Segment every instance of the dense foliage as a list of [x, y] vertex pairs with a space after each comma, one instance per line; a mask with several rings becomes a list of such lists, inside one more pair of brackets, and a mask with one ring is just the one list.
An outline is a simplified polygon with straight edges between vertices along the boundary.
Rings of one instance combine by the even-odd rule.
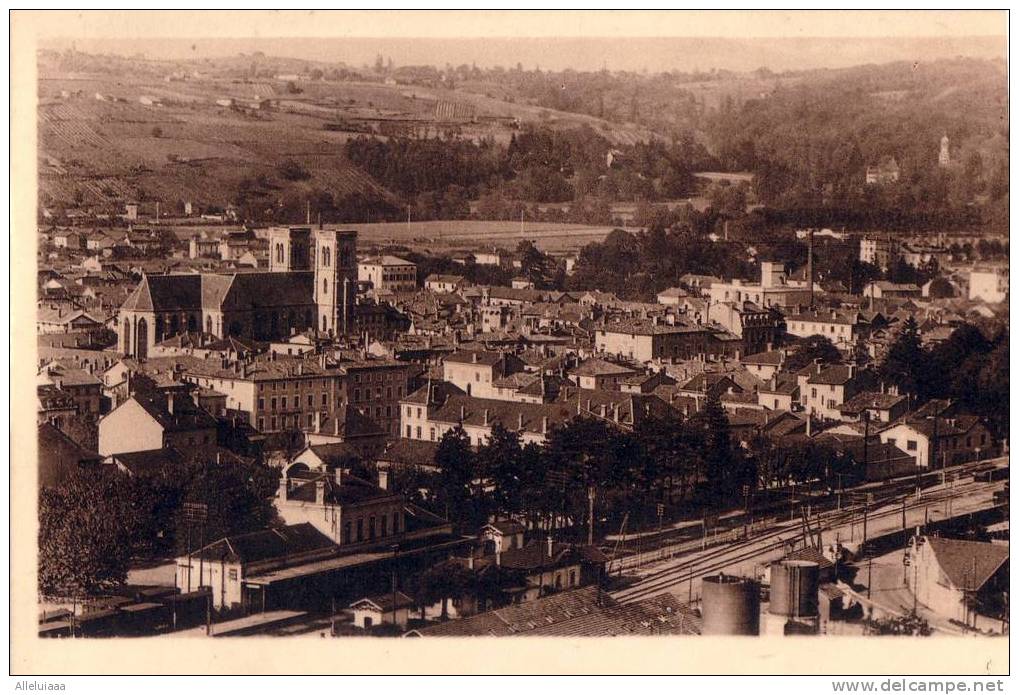
[[[165, 557], [226, 536], [264, 529], [276, 520], [272, 500], [280, 473], [261, 464], [189, 462], [165, 466], [154, 472], [130, 477], [109, 471], [82, 471], [56, 487], [46, 488], [40, 494], [39, 587], [43, 593], [80, 596], [99, 594], [125, 582], [129, 562], [136, 557]], [[204, 523], [186, 519], [183, 509], [184, 502], [205, 504], [208, 512]]]
[[[693, 517], [733, 508], [743, 503], [745, 490], [765, 489], [772, 486], [832, 479], [836, 473], [853, 473], [852, 459], [814, 442], [777, 449], [763, 446], [744, 449], [732, 443], [726, 414], [716, 399], [701, 413], [686, 421], [670, 418], [644, 420], [634, 431], [622, 431], [598, 419], [579, 417], [552, 431], [545, 445], [522, 445], [519, 434], [496, 425], [489, 440], [474, 451], [461, 428], [449, 430], [440, 442], [435, 461], [440, 473], [408, 475], [395, 481], [399, 488], [430, 491], [420, 502], [449, 515], [456, 528], [470, 532], [492, 516], [522, 516], [532, 528], [554, 530], [558, 538], [581, 540], [617, 528], [625, 516], [632, 529], [657, 522], [656, 505], [662, 504], [668, 518]], [[589, 497], [593, 493], [595, 529], [589, 529]]]
[[949, 398], [958, 402], [964, 412], [975, 414], [985, 419], [997, 437], [1007, 437], [1009, 429], [1009, 339], [1007, 330], [997, 328], [990, 337], [974, 325], [965, 325], [955, 330], [947, 340], [930, 348], [925, 348], [921, 343], [916, 322], [910, 316], [879, 367], [879, 375], [889, 383], [896, 384], [902, 393], [911, 393], [920, 402], [933, 398]]
[[582, 249], [573, 274], [567, 279], [567, 288], [577, 290], [597, 289], [615, 293], [622, 298], [652, 300], [656, 293], [671, 286], [675, 286], [682, 275], [687, 273], [712, 274], [719, 276], [752, 278], [755, 270], [739, 246], [712, 242], [707, 237], [688, 228], [680, 228], [667, 231], [658, 228], [636, 234], [620, 230], [611, 232], [603, 242], [589, 244]]

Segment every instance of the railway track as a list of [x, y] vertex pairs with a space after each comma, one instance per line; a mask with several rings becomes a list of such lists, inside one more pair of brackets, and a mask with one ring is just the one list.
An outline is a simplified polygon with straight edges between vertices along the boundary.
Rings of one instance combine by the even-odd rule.
[[[637, 585], [612, 593], [613, 599], [626, 603], [659, 594], [686, 581], [699, 578], [732, 565], [747, 561], [781, 548], [792, 538], [798, 537], [801, 533], [801, 527], [793, 522], [785, 522], [783, 526], [744, 540], [715, 549], [645, 576]], [[897, 501], [906, 500], [905, 510], [921, 508], [984, 489], [990, 489], [993, 483], [964, 481], [951, 488], [935, 491], [923, 497], [909, 500], [911, 493], [899, 496]], [[858, 518], [863, 512], [862, 507], [821, 514], [818, 519], [820, 530], [830, 530]], [[868, 511], [868, 519], [875, 520], [902, 514], [902, 507], [897, 506], [880, 510]], [[879, 503], [883, 506], [890, 504], [891, 500], [886, 499]]]

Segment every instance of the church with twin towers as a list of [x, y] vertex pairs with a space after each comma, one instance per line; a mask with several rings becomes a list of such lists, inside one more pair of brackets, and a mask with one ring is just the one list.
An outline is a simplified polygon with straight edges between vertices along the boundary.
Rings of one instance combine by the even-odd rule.
[[166, 275], [144, 275], [139, 285], [119, 309], [118, 318], [119, 350], [128, 355], [143, 360], [157, 343], [184, 332], [212, 334], [218, 338], [237, 337], [265, 341], [280, 340], [309, 329], [332, 337], [356, 333], [355, 320], [357, 286], [356, 230], [318, 229], [298, 226], [269, 228], [269, 271], [244, 272], [239, 271]]

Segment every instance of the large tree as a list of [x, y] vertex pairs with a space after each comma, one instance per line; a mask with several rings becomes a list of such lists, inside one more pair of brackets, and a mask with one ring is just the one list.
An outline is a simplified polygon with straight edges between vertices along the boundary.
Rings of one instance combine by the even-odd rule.
[[929, 387], [926, 370], [927, 366], [927, 357], [922, 345], [917, 324], [911, 315], [905, 321], [901, 331], [890, 347], [878, 371], [879, 376], [888, 383], [895, 384], [902, 393], [912, 394], [922, 401], [927, 394]]
[[447, 431], [440, 440], [435, 455], [435, 463], [439, 470], [438, 477], [438, 496], [448, 520], [452, 522], [457, 532], [473, 532], [479, 519], [476, 513], [476, 504], [475, 495], [478, 491], [475, 454], [471, 449], [469, 437], [460, 425]]
[[785, 365], [786, 370], [794, 373], [802, 369], [815, 360], [822, 364], [832, 364], [841, 361], [841, 353], [829, 339], [821, 335], [813, 335], [798, 340], [793, 346]]
[[125, 582], [132, 549], [132, 529], [137, 516], [131, 508], [126, 479], [114, 474], [78, 472], [58, 486], [44, 489], [40, 496], [39, 570], [38, 581], [40, 593], [81, 598], [105, 593]]

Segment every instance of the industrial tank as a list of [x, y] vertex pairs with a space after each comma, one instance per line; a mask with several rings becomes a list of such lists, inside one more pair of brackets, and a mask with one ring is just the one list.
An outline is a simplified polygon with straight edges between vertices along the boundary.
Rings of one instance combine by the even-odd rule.
[[756, 581], [729, 575], [720, 574], [704, 577], [702, 583], [702, 635], [758, 635], [760, 630], [760, 586]]
[[785, 560], [772, 563], [769, 613], [792, 618], [818, 616], [819, 565], [815, 562], [801, 560]]

